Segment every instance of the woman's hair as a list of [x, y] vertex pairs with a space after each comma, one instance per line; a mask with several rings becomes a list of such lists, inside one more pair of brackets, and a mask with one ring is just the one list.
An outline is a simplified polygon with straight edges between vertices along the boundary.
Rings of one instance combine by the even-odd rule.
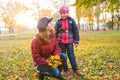
[[50, 41], [49, 37], [48, 32], [45, 27], [41, 25], [42, 26], [38, 27], [37, 26], [39, 33], [42, 33], [40, 37], [40, 38], [44, 44], [46, 44], [50, 43]]
[[[40, 38], [44, 44], [49, 44], [50, 42], [50, 36], [56, 35], [55, 34], [55, 30], [54, 29], [50, 30], [47, 30], [45, 26], [44, 28], [44, 25], [39, 26], [41, 27], [37, 27], [39, 32], [42, 33], [40, 37]], [[49, 33], [50, 33], [50, 34], [49, 35]]]

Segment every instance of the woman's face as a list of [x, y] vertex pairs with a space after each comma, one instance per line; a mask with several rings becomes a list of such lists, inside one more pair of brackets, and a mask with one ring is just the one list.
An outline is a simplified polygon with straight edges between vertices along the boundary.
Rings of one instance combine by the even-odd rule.
[[53, 23], [50, 22], [47, 27], [46, 29], [49, 36], [51, 34], [54, 29], [54, 27]]
[[52, 22], [50, 22], [50, 24], [49, 22], [46, 30], [49, 31], [55, 28], [54, 27], [54, 26]]
[[68, 15], [68, 13], [60, 13], [61, 19], [65, 19]]

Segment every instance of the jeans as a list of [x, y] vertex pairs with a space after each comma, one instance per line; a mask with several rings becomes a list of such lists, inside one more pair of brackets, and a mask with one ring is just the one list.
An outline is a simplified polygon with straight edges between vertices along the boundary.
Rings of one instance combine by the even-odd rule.
[[60, 71], [61, 73], [64, 68], [66, 64], [65, 63], [67, 59], [67, 55], [65, 53], [61, 53], [60, 57], [62, 64], [58, 66], [58, 68]]
[[[62, 49], [62, 53], [66, 53], [67, 52], [68, 57], [70, 61], [73, 71], [77, 71], [78, 70], [77, 67], [76, 61], [75, 57], [74, 52], [73, 44], [65, 44], [59, 43], [60, 48]], [[67, 58], [63, 63], [63, 67], [64, 71], [68, 71]]]
[[[62, 76], [60, 71], [59, 68], [52, 68], [47, 66], [41, 66], [41, 65], [37, 66], [37, 71], [38, 71], [38, 78], [39, 78], [39, 80], [44, 80], [44, 76], [54, 77], [60, 80], [64, 80], [64, 78]], [[60, 58], [61, 58], [61, 61], [65, 61], [67, 58], [66, 54], [63, 53], [61, 53]], [[63, 63], [63, 62], [62, 62]]]

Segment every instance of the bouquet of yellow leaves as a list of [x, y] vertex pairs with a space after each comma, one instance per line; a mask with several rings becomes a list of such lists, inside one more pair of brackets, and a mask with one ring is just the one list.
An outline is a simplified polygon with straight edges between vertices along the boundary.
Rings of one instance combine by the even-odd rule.
[[53, 68], [57, 68], [56, 67], [61, 64], [61, 62], [59, 56], [50, 56], [47, 60], [48, 64]]

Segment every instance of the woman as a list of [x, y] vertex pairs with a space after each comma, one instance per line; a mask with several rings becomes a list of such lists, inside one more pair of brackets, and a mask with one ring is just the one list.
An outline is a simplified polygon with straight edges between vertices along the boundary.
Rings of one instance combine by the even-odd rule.
[[55, 33], [53, 29], [52, 31], [53, 26], [51, 22], [52, 20], [52, 18], [42, 17], [44, 18], [42, 18], [39, 20], [37, 25], [38, 33], [32, 41], [31, 50], [32, 48], [32, 53], [34, 64], [37, 68], [39, 77], [39, 80], [43, 80], [44, 79], [44, 75], [51, 76], [49, 77], [54, 77], [60, 80], [64, 80], [64, 79], [61, 75], [61, 73], [59, 69], [57, 68], [53, 68], [48, 64], [47, 59], [51, 57], [49, 56], [60, 56], [58, 57], [62, 59], [63, 62], [65, 60], [67, 56], [65, 54], [61, 53], [61, 49], [60, 49], [57, 41], [54, 34]]

